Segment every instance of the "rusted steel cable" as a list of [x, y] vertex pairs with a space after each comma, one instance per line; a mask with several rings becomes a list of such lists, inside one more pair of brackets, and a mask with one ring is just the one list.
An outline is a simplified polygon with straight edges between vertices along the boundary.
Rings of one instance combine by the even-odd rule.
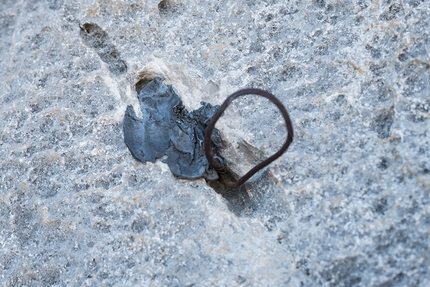
[[244, 183], [256, 173], [281, 156], [289, 147], [293, 140], [293, 126], [287, 111], [283, 105], [275, 96], [268, 92], [263, 90], [252, 88], [243, 89], [236, 92], [229, 96], [220, 107], [210, 121], [206, 129], [204, 141], [204, 149], [206, 157], [210, 163], [219, 174], [225, 173], [225, 166], [214, 159], [211, 147], [211, 137], [216, 123], [233, 100], [241, 96], [253, 94], [265, 97], [276, 105], [280, 111], [285, 121], [288, 133], [286, 140], [280, 150], [254, 167], [238, 180], [234, 182], [222, 182], [226, 185], [233, 188], [238, 187]]

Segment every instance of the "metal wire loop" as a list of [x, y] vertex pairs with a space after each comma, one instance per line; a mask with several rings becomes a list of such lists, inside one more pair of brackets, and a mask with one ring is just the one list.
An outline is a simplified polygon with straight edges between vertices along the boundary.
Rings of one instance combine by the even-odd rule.
[[234, 182], [224, 182], [227, 186], [235, 188], [243, 184], [256, 173], [260, 170], [265, 167], [278, 158], [288, 149], [293, 140], [293, 126], [287, 111], [283, 105], [275, 96], [268, 92], [263, 90], [252, 88], [243, 89], [236, 92], [229, 96], [220, 107], [213, 117], [210, 121], [206, 129], [204, 141], [204, 146], [205, 154], [207, 159], [214, 169], [220, 173], [225, 173], [225, 167], [215, 160], [211, 148], [211, 137], [216, 123], [233, 100], [241, 96], [253, 94], [261, 96], [266, 98], [275, 104], [280, 111], [285, 121], [288, 133], [286, 140], [280, 150], [254, 167], [238, 180]]

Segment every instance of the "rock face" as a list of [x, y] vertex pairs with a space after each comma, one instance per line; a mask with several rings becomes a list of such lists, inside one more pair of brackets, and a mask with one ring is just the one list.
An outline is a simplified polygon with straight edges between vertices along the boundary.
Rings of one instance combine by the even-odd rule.
[[[430, 58], [430, 2], [415, 0], [393, 1], [272, 1], [118, 0], [109, 1], [5, 0], [0, 3], [0, 101], [0, 285], [5, 286], [421, 286], [430, 286]], [[201, 101], [220, 105], [227, 96], [241, 88], [254, 87], [270, 91], [284, 103], [293, 121], [296, 136], [288, 152], [238, 190], [225, 190], [221, 187], [207, 185], [204, 180], [185, 180], [174, 177], [166, 164], [159, 161], [144, 164], [134, 159], [124, 142], [122, 127], [127, 104], [139, 110], [135, 89], [157, 75], [176, 88], [188, 110], [198, 109]], [[278, 149], [285, 139], [285, 126], [275, 107], [263, 99], [250, 96], [234, 102], [217, 125], [224, 141], [221, 153], [230, 169], [239, 175]]]

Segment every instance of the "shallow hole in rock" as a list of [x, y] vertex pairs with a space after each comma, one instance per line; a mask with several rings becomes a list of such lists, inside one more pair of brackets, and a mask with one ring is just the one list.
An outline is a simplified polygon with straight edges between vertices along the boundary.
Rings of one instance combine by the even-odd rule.
[[167, 10], [169, 5], [167, 0], [162, 0], [164, 1], [159, 2], [158, 7], [159, 12], [161, 13], [165, 13]]
[[174, 13], [180, 12], [182, 6], [183, 9], [183, 6], [180, 1], [174, 0], [162, 0], [158, 5], [159, 15], [163, 18], [167, 16], [172, 16], [173, 12]]
[[[217, 173], [209, 164], [204, 154], [203, 147], [205, 129], [207, 124], [219, 107], [205, 103], [198, 109], [191, 112], [187, 110], [175, 89], [170, 85], [165, 85], [163, 77], [157, 77], [141, 88], [139, 92], [138, 97], [141, 107], [142, 119], [137, 116], [132, 106], [128, 106], [125, 114], [123, 127], [125, 143], [134, 157], [144, 163], [148, 161], [154, 162], [157, 158], [167, 163], [172, 173], [179, 178], [190, 179], [205, 178], [213, 181], [218, 177]], [[215, 132], [212, 137], [212, 145], [215, 152], [220, 146], [219, 134]], [[219, 156], [220, 161], [224, 160]], [[166, 154], [167, 158], [163, 159]]]
[[177, 4], [170, 0], [164, 0], [160, 2], [159, 1], [158, 8], [159, 12], [161, 16], [165, 16], [165, 15], [176, 11], [177, 9]]
[[158, 73], [150, 70], [144, 69], [138, 72], [136, 83], [135, 81], [134, 86], [134, 87], [137, 93], [138, 95], [142, 89], [151, 81], [158, 77], [162, 77]]

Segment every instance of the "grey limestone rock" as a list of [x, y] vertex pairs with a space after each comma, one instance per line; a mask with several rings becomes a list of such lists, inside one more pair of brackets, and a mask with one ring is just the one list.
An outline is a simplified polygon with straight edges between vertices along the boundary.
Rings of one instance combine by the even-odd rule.
[[[430, 57], [430, 2], [417, 0], [370, 1], [204, 0], [114, 0], [110, 1], [4, 0], [0, 2], [0, 223], [0, 286], [430, 286]], [[168, 165], [158, 160], [144, 164], [134, 159], [124, 142], [123, 119], [128, 105], [132, 105], [138, 118], [143, 118], [133, 84], [143, 76], [151, 79], [161, 76], [176, 89], [187, 111], [198, 110], [201, 101], [217, 105], [240, 88], [253, 87], [267, 90], [281, 100], [289, 112], [295, 129], [295, 139], [288, 152], [236, 191], [208, 185], [204, 179], [186, 180], [173, 176]], [[233, 102], [217, 124], [223, 147], [220, 152], [233, 174], [241, 175], [254, 165], [277, 150], [285, 138], [285, 127], [275, 107], [263, 99], [251, 96]]]

